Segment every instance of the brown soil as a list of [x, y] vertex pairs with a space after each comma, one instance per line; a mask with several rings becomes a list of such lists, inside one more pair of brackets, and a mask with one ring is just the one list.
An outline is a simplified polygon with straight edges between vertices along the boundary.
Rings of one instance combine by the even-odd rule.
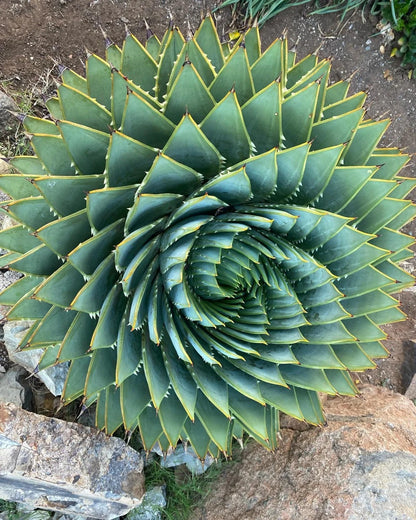
[[[102, 30], [114, 41], [121, 44], [127, 28], [141, 39], [145, 37], [145, 18], [156, 34], [161, 35], [167, 26], [170, 14], [183, 31], [196, 28], [202, 12], [206, 12], [215, 6], [215, 0], [158, 0], [154, 2], [142, 0], [0, 0], [0, 81], [6, 81], [9, 88], [24, 89], [50, 71], [57, 76], [57, 64], [68, 66], [82, 73], [86, 47], [91, 52], [103, 55], [105, 46]], [[264, 45], [269, 44], [287, 28], [290, 46], [296, 46], [300, 58], [320, 47], [319, 55], [333, 57], [332, 81], [351, 76], [351, 91], [368, 90], [368, 116], [373, 118], [392, 117], [392, 122], [383, 140], [384, 146], [398, 146], [412, 153], [416, 153], [416, 81], [408, 80], [406, 72], [400, 68], [397, 60], [389, 58], [388, 45], [383, 55], [379, 46], [385, 43], [381, 36], [370, 37], [377, 32], [374, 20], [364, 23], [360, 12], [350, 15], [341, 23], [336, 15], [308, 16], [308, 8], [301, 7], [289, 9], [265, 25], [262, 32]], [[416, 301], [414, 291], [408, 290], [401, 295], [402, 308], [409, 316], [409, 321], [388, 326], [389, 339], [386, 344], [392, 354], [389, 359], [380, 361], [378, 369], [358, 376], [361, 380], [384, 385], [403, 393], [416, 369], [415, 340]], [[227, 31], [230, 15], [228, 11], [218, 14], [219, 31]], [[403, 174], [416, 176], [416, 165], [413, 159]], [[407, 232], [415, 236], [416, 223], [407, 227]], [[415, 263], [411, 261], [408, 268], [415, 270]]]
[[126, 35], [126, 27], [132, 33], [143, 39], [146, 33], [144, 19], [146, 19], [155, 33], [161, 35], [165, 31], [171, 14], [175, 23], [185, 32], [189, 26], [194, 29], [198, 24], [202, 13], [215, 8], [216, 1], [158, 0], [154, 2], [146, 0], [0, 0], [2, 16], [0, 23], [0, 79], [10, 79], [20, 81], [24, 85], [28, 85], [37, 77], [57, 64], [72, 68], [78, 72], [83, 70], [81, 63], [85, 60], [85, 49], [103, 56], [105, 45], [101, 27], [112, 41], [120, 44]]

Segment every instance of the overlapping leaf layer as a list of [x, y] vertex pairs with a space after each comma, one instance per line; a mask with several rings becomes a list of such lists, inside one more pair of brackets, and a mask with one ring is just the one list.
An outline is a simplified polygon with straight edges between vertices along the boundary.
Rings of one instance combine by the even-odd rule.
[[353, 394], [357, 391], [348, 372], [374, 367], [373, 358], [386, 356], [380, 325], [404, 319], [392, 294], [414, 282], [397, 264], [410, 256], [411, 239], [398, 230], [415, 215], [415, 208], [405, 197], [416, 181], [396, 176], [409, 157], [396, 150], [376, 147], [389, 122], [364, 119], [364, 93], [348, 96], [348, 82], [329, 83], [330, 62], [311, 55], [297, 63], [285, 40], [277, 40], [262, 54], [257, 27], [249, 30], [233, 47], [220, 43], [211, 17], [204, 20], [193, 38], [187, 42], [177, 28], [170, 28], [160, 42], [153, 34], [144, 46], [130, 34], [121, 48], [110, 44], [105, 61], [94, 55], [88, 57], [85, 78], [65, 69], [57, 97], [48, 101], [52, 121], [27, 117], [24, 122], [36, 156], [14, 158], [13, 165], [21, 173], [1, 176], [0, 188], [12, 197], [2, 207], [18, 224], [0, 234], [0, 246], [9, 250], [1, 262], [26, 275], [0, 295], [0, 303], [12, 306], [7, 318], [33, 320], [21, 348], [45, 348], [40, 368], [71, 360], [63, 397], [65, 403], [84, 395], [86, 404], [97, 402], [97, 426], [112, 434], [122, 423], [130, 431], [138, 427], [145, 447], [149, 450], [158, 440], [164, 449], [188, 439], [200, 456], [230, 451], [232, 439], [247, 432], [268, 448], [275, 448], [279, 410], [316, 425], [324, 421], [317, 393]]

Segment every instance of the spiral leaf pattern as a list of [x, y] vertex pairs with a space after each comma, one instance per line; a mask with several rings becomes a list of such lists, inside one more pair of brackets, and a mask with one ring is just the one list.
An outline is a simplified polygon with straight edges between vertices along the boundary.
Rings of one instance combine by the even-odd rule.
[[385, 356], [381, 325], [405, 318], [392, 294], [414, 282], [397, 264], [410, 256], [413, 240], [398, 230], [416, 214], [413, 204], [404, 198], [416, 183], [397, 174], [409, 158], [398, 150], [377, 147], [389, 121], [365, 120], [364, 93], [348, 95], [348, 82], [329, 83], [330, 62], [313, 54], [297, 62], [286, 41], [278, 39], [262, 54], [258, 29], [253, 27], [233, 45], [220, 43], [212, 18], [207, 17], [189, 42], [174, 26], [160, 40], [150, 32], [145, 46], [129, 34], [121, 48], [109, 44], [105, 61], [94, 54], [88, 57], [85, 77], [64, 69], [57, 97], [48, 101], [51, 119], [24, 118], [35, 155], [15, 157], [12, 165], [21, 173], [0, 176], [0, 188], [11, 196], [2, 207], [17, 223], [0, 234], [0, 246], [8, 250], [1, 263], [25, 275], [0, 295], [0, 303], [12, 306], [7, 318], [33, 321], [20, 348], [45, 348], [39, 369], [71, 361], [63, 396], [65, 403], [84, 395], [84, 405], [97, 404], [97, 426], [112, 434], [121, 424], [129, 431], [138, 428], [146, 450], [159, 441], [163, 451], [187, 439], [199, 455], [230, 453], [232, 440], [247, 432], [270, 450], [275, 447], [280, 411], [317, 425], [324, 421], [317, 392], [349, 395], [358, 392], [348, 372], [374, 367], [373, 359]]

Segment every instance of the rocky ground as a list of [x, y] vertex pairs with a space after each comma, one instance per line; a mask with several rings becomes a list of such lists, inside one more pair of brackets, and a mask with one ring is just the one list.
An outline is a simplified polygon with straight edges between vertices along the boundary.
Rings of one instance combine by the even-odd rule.
[[[301, 431], [291, 423], [284, 423], [282, 447], [275, 456], [268, 456], [251, 444], [241, 458], [241, 462], [228, 470], [207, 502], [195, 515], [194, 519], [251, 518], [274, 518], [272, 511], [293, 511], [279, 514], [281, 518], [322, 519], [394, 518], [388, 508], [378, 513], [389, 491], [382, 486], [391, 469], [392, 453], [402, 453], [398, 462], [405, 479], [397, 482], [390, 496], [400, 503], [400, 491], [416, 483], [414, 438], [416, 427], [409, 418], [413, 415], [412, 403], [395, 396], [399, 412], [383, 407], [388, 391], [364, 388], [364, 409], [352, 412], [351, 419], [345, 418], [344, 410], [351, 405], [341, 400], [327, 401], [326, 412], [331, 424], [329, 430]], [[145, 33], [144, 17], [158, 35], [162, 34], [171, 16], [184, 32], [196, 28], [201, 13], [214, 8], [216, 1], [159, 0], [155, 2], [131, 0], [22, 0], [16, 1], [0, 0], [3, 15], [0, 21], [0, 83], [9, 94], [27, 90], [40, 106], [44, 92], [53, 90], [53, 79], [58, 73], [58, 65], [68, 66], [81, 73], [86, 49], [104, 55], [104, 33], [117, 43], [121, 43], [127, 29], [143, 40]], [[395, 59], [389, 57], [389, 42], [386, 36], [378, 35], [377, 20], [370, 17], [364, 22], [360, 13], [348, 15], [342, 23], [336, 15], [320, 17], [310, 16], [308, 8], [302, 6], [286, 11], [266, 24], [262, 31], [264, 47], [287, 30], [290, 47], [297, 50], [300, 58], [319, 48], [320, 57], [331, 56], [333, 65], [332, 81], [351, 77], [351, 92], [368, 91], [368, 117], [379, 119], [389, 117], [392, 121], [383, 141], [383, 146], [397, 146], [411, 154], [416, 154], [416, 81], [410, 81]], [[413, 287], [400, 295], [402, 308], [408, 315], [408, 321], [386, 326], [389, 337], [385, 343], [391, 354], [389, 358], [378, 362], [375, 370], [355, 375], [362, 384], [371, 383], [402, 394], [406, 392], [416, 371], [416, 295]], [[11, 388], [20, 405], [43, 413], [56, 414], [59, 402], [43, 386], [11, 362], [1, 342], [0, 334], [0, 401], [5, 400], [1, 395], [2, 387], [10, 398]], [[323, 473], [313, 473], [301, 494], [296, 494], [297, 464], [303, 468], [322, 456], [319, 466]], [[366, 427], [359, 426], [363, 414], [368, 418], [380, 442], [376, 447], [359, 444]], [[7, 109], [24, 110], [11, 104], [10, 99], [0, 96], [0, 124], [15, 132], [14, 123], [8, 116]], [[345, 501], [352, 506], [343, 517], [334, 501], [341, 478], [351, 484], [343, 489]], [[332, 470], [335, 478], [327, 481], [328, 493], [316, 498], [315, 481]], [[397, 432], [401, 440], [388, 449], [382, 447], [388, 431]], [[227, 11], [217, 15], [220, 31], [228, 32], [230, 17]], [[6, 269], [0, 272], [0, 286], [10, 283], [12, 275]], [[416, 176], [416, 163], [413, 156], [404, 173], [409, 176]], [[398, 504], [399, 518], [408, 519], [415, 518]], [[362, 484], [361, 477], [370, 473], [379, 477], [377, 485], [371, 479]], [[291, 510], [289, 506], [302, 500], [313, 514], [299, 507]], [[416, 236], [416, 222], [406, 228], [407, 233]], [[282, 466], [287, 470], [284, 478], [289, 487], [280, 484]], [[413, 260], [407, 263], [408, 271], [415, 272], [416, 266]], [[340, 468], [336, 463], [337, 457], [348, 461]], [[368, 502], [373, 509], [365, 511], [358, 508]], [[328, 454], [328, 442], [339, 447]], [[279, 483], [278, 488], [270, 487], [269, 480]], [[346, 440], [344, 433], [352, 430], [354, 434]], [[414, 388], [408, 396], [416, 399]], [[307, 452], [303, 459], [300, 450], [305, 448]], [[391, 420], [382, 421], [380, 413]], [[405, 421], [412, 423], [406, 431]], [[361, 495], [356, 491], [361, 484]]]

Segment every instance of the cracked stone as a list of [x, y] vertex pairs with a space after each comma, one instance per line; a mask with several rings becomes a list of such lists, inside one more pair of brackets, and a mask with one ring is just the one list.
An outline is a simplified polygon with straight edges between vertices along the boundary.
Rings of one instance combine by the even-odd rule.
[[22, 410], [11, 404], [0, 404], [0, 498], [11, 501], [24, 503], [29, 507], [45, 509], [104, 520], [110, 520], [126, 514], [133, 508], [140, 505], [144, 492], [143, 457], [118, 438], [108, 438], [102, 433], [88, 427], [38, 415]]

